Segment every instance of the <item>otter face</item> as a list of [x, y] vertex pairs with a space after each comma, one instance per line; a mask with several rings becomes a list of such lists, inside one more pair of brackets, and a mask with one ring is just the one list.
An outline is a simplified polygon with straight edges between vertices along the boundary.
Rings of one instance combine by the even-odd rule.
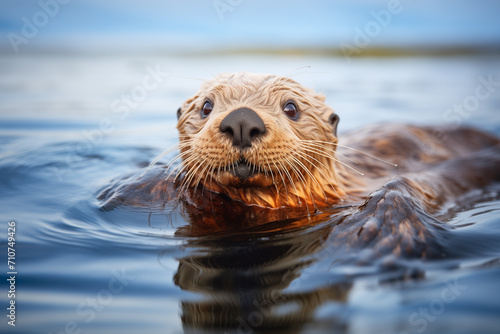
[[[179, 121], [178, 126], [184, 181], [187, 186], [196, 186], [201, 185], [205, 188], [235, 196], [237, 192], [247, 204], [262, 204], [251, 193], [259, 193], [258, 197], [269, 195], [266, 204], [275, 207], [277, 199], [286, 192], [303, 198], [312, 197], [311, 189], [335, 183], [333, 161], [334, 145], [337, 141], [336, 132], [338, 117], [324, 102], [324, 97], [287, 78], [264, 74], [242, 73], [234, 73], [221, 75], [203, 84], [199, 92], [185, 102], [178, 112]], [[320, 196], [325, 195], [321, 189]]]

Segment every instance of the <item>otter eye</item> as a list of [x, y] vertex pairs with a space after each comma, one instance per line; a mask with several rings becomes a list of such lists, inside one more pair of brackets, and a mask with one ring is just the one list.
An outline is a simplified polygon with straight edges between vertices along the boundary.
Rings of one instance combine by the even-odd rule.
[[293, 101], [288, 101], [285, 105], [283, 109], [285, 113], [290, 119], [295, 120], [297, 119], [299, 114], [298, 109], [296, 105]]
[[213, 107], [212, 103], [208, 100], [206, 101], [205, 101], [201, 110], [201, 113], [202, 117], [206, 117], [212, 112], [213, 108]]

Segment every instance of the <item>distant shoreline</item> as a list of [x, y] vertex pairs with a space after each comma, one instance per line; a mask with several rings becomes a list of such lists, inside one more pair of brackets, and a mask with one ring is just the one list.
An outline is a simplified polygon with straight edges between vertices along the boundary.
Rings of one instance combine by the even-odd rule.
[[[168, 56], [221, 56], [264, 55], [291, 56], [346, 57], [347, 53], [349, 57], [356, 58], [388, 58], [411, 57], [443, 57], [466, 56], [495, 55], [500, 55], [500, 45], [476, 46], [450, 46], [438, 47], [434, 46], [410, 47], [370, 47], [358, 49], [351, 49], [343, 50], [337, 47], [250, 47], [246, 48], [236, 47], [225, 47], [197, 50], [181, 48], [177, 49], [154, 49], [149, 47], [130, 49], [125, 49], [121, 47], [114, 49], [107, 48], [101, 49], [94, 47], [92, 50], [86, 49], [59, 47], [38, 47], [24, 50], [21, 54], [52, 55], [135, 55]], [[17, 56], [9, 46], [0, 46], [0, 56], [12, 55]]]

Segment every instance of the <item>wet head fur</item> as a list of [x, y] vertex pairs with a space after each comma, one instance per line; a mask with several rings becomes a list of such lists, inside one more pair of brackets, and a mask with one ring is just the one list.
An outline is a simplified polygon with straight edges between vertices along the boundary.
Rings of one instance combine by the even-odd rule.
[[[218, 192], [247, 204], [275, 208], [283, 206], [318, 206], [337, 201], [346, 195], [345, 168], [335, 157], [337, 139], [336, 132], [338, 118], [332, 109], [326, 105], [324, 97], [288, 78], [265, 74], [241, 73], [221, 74], [205, 83], [196, 94], [185, 102], [178, 112], [179, 147], [182, 164], [176, 172], [182, 175], [182, 187]], [[234, 145], [231, 136], [221, 130], [221, 122], [233, 111], [241, 108], [252, 109], [265, 123], [265, 133], [253, 139], [250, 147], [242, 148]], [[298, 113], [291, 118], [284, 110], [288, 103], [295, 105]], [[238, 177], [237, 168], [251, 169], [250, 177]], [[213, 107], [208, 115], [201, 112], [207, 102]], [[352, 180], [351, 185], [357, 184]]]

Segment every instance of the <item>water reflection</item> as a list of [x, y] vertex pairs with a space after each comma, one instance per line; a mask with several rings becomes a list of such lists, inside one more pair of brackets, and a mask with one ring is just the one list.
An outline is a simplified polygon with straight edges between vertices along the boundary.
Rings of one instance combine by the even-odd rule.
[[[198, 300], [181, 301], [182, 315], [182, 322], [185, 329], [230, 329], [245, 333], [264, 330], [284, 330], [288, 333], [299, 332], [304, 325], [312, 320], [316, 309], [327, 301], [344, 302], [352, 283], [341, 283], [325, 286], [319, 286], [311, 291], [304, 291], [295, 284], [306, 270], [317, 261], [317, 255], [322, 249], [331, 229], [329, 223], [311, 229], [289, 233], [285, 236], [277, 234], [260, 237], [253, 235], [231, 235], [191, 239], [186, 246], [190, 249], [190, 255], [179, 259], [179, 265], [173, 281], [182, 289], [201, 295]], [[340, 327], [345, 326], [340, 316], [336, 321]]]
[[[352, 324], [347, 315], [349, 305], [348, 296], [358, 278], [368, 275], [375, 277], [376, 285], [385, 286], [399, 282], [421, 280], [425, 279], [427, 269], [436, 266], [442, 268], [458, 268], [453, 260], [434, 262], [417, 261], [396, 256], [392, 253], [378, 253], [379, 259], [363, 264], [365, 257], [374, 258], [372, 249], [344, 243], [346, 237], [345, 233], [352, 230], [342, 225], [346, 223], [346, 216], [342, 208], [329, 212], [306, 218], [285, 220], [247, 227], [238, 232], [234, 230], [204, 236], [200, 234], [186, 238], [185, 253], [178, 259], [178, 267], [173, 279], [174, 283], [183, 290], [192, 293], [194, 297], [181, 300], [180, 304], [182, 324], [186, 332], [197, 331], [218, 332], [223, 331], [240, 333], [269, 332], [297, 333], [321, 327], [321, 316], [326, 306], [328, 315], [328, 330], [346, 332]], [[459, 248], [453, 232], [443, 230], [449, 241], [442, 243], [446, 250]], [[479, 204], [486, 199], [483, 195], [467, 201]], [[167, 252], [160, 255], [160, 262], [171, 258], [171, 253]], [[321, 276], [319, 268], [324, 268], [327, 278]], [[473, 242], [475, 237], [469, 234], [468, 241]], [[197, 221], [191, 220], [191, 225], [196, 227]], [[179, 228], [178, 232], [183, 234], [187, 231]], [[357, 224], [348, 224], [355, 229]]]

